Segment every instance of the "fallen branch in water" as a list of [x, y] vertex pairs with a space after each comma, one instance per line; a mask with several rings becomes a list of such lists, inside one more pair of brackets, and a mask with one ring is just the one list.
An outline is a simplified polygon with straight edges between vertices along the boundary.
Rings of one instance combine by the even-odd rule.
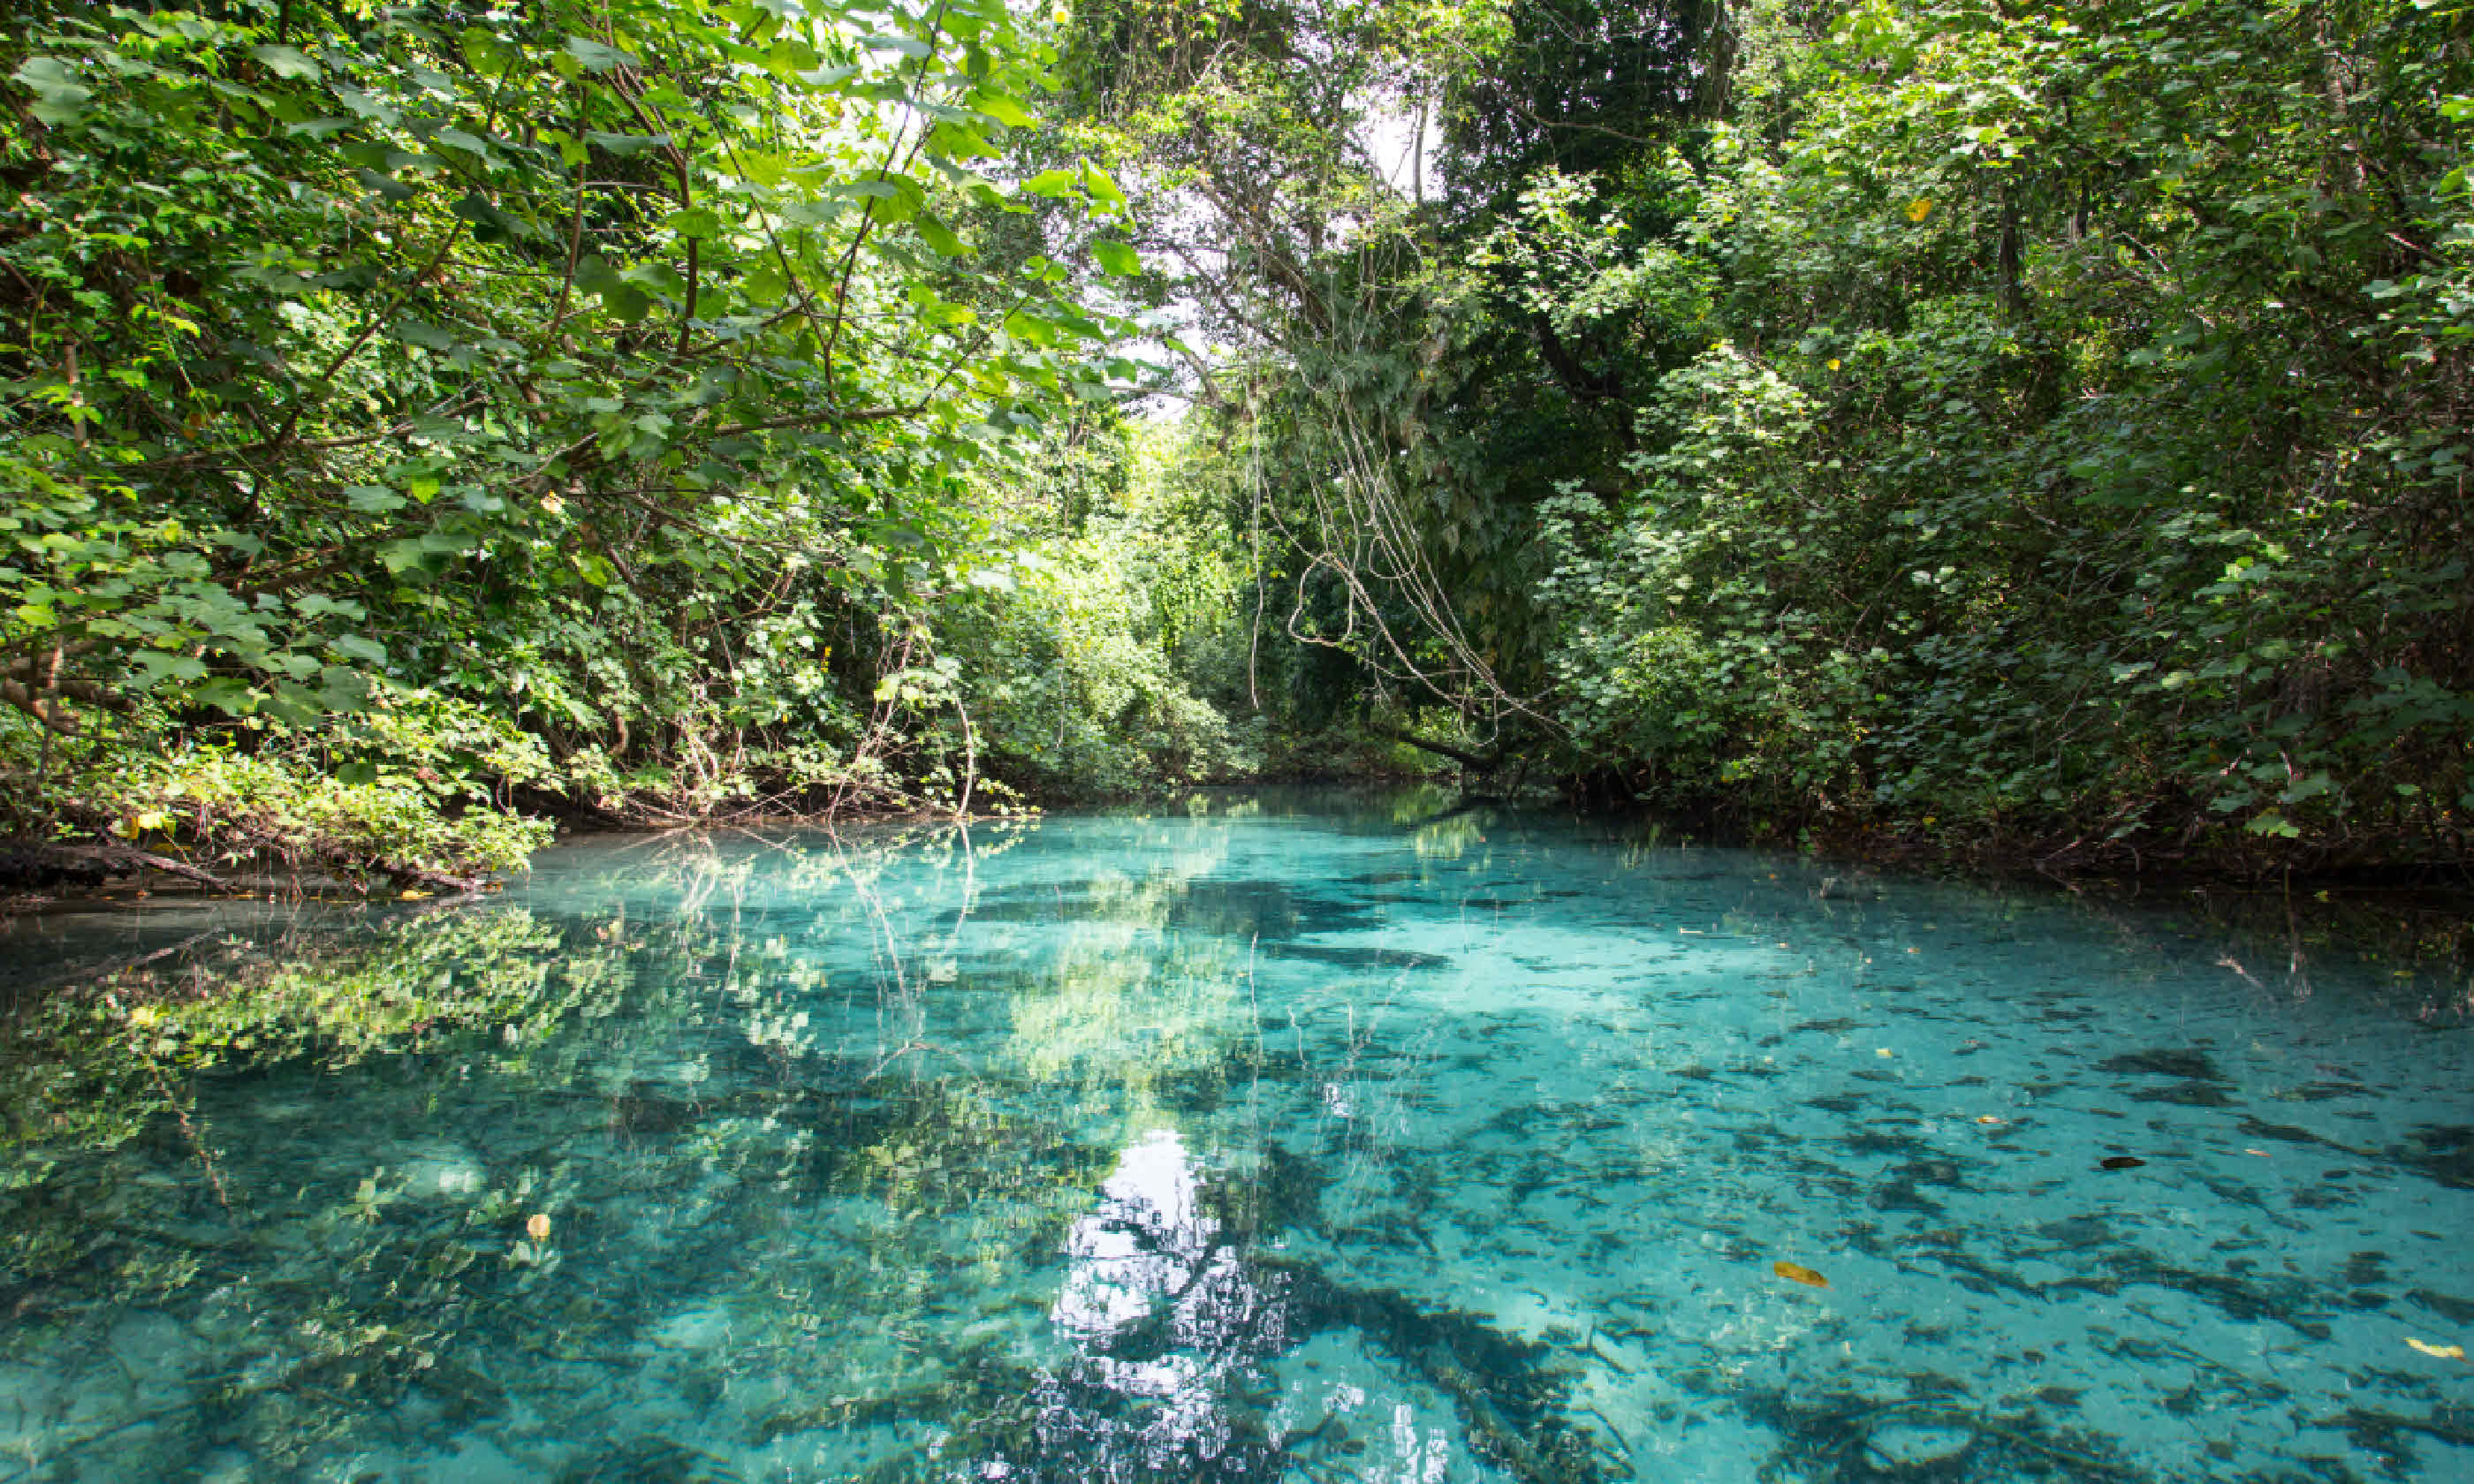
[[230, 890], [226, 880], [186, 861], [117, 844], [59, 845], [51, 844], [23, 844], [0, 850], [0, 891], [40, 891], [63, 885], [100, 886], [107, 877], [129, 875], [142, 870], [157, 871], [216, 890]]
[[1418, 736], [1396, 729], [1375, 729], [1379, 734], [1412, 747], [1452, 759], [1480, 774], [1490, 774], [1500, 770], [1506, 760], [1501, 749], [1490, 755], [1481, 755], [1451, 745]]

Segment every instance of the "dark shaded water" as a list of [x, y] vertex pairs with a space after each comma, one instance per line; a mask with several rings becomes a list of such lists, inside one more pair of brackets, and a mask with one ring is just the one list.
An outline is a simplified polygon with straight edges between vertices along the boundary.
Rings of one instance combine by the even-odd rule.
[[2463, 976], [2204, 926], [2195, 918], [1835, 871], [1785, 854], [1662, 848], [1600, 827], [1481, 812], [1430, 821], [1434, 801], [1269, 798], [906, 836], [620, 840], [560, 850], [503, 899], [445, 911], [149, 905], [19, 927], [13, 966], [182, 947], [20, 1016], [0, 1087], [0, 1479], [2474, 1479], [2474, 1127]]

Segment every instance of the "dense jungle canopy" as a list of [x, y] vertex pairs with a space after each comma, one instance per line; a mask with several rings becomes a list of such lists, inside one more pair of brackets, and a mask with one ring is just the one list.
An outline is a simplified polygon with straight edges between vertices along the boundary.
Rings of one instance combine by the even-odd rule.
[[1453, 767], [1493, 786], [1638, 802], [1750, 829], [2087, 864], [2345, 865], [2463, 862], [2474, 813], [2474, 605], [2466, 487], [2474, 308], [2474, 12], [2450, 0], [1084, 0], [1051, 11], [989, 0], [473, 5], [233, 0], [196, 11], [36, 2], [6, 37], [0, 209], [0, 702], [6, 830], [214, 869], [259, 850], [424, 889], [518, 866], [557, 817], [654, 822], [1123, 798], [1215, 779]]

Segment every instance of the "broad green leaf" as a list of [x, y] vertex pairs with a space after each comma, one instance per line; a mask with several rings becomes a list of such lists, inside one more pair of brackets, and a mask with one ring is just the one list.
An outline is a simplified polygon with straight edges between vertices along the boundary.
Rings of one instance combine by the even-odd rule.
[[871, 189], [863, 191], [869, 198], [867, 207], [871, 219], [882, 225], [897, 225], [913, 220], [920, 208], [924, 194], [914, 181], [899, 178], [892, 181], [860, 182], [864, 187], [883, 186], [889, 187], [882, 192]]
[[1122, 276], [1132, 276], [1142, 273], [1141, 259], [1136, 250], [1127, 244], [1107, 239], [1094, 239], [1091, 245], [1094, 256], [1107, 273]]
[[390, 573], [399, 575], [419, 569], [428, 560], [429, 552], [419, 539], [400, 539], [381, 543], [377, 553], [381, 562]]
[[494, 79], [512, 69], [521, 59], [521, 53], [481, 27], [474, 26], [464, 29], [459, 37], [461, 51], [469, 65], [480, 76]]
[[276, 76], [287, 79], [314, 80], [322, 76], [323, 70], [318, 63], [298, 50], [288, 45], [267, 44], [252, 47], [250, 55]]
[[1007, 315], [1002, 325], [1006, 333], [1017, 340], [1040, 347], [1055, 347], [1058, 338], [1055, 326], [1049, 322], [1023, 311], [1018, 310]]
[[140, 672], [139, 682], [142, 688], [152, 688], [168, 681], [187, 682], [203, 679], [207, 674], [204, 661], [191, 656], [140, 650], [129, 657], [129, 663]]
[[352, 486], [346, 489], [347, 501], [353, 510], [367, 514], [384, 514], [405, 507], [409, 502], [403, 497], [381, 487], [370, 486]]
[[1127, 199], [1109, 177], [1098, 168], [1085, 162], [1081, 167], [1080, 176], [1082, 185], [1096, 203], [1112, 209], [1123, 209], [1128, 204]]
[[666, 147], [672, 141], [668, 134], [653, 135], [604, 132], [596, 131], [588, 131], [584, 137], [592, 146], [620, 156], [630, 156], [647, 149]]
[[797, 79], [802, 72], [813, 69], [817, 59], [814, 49], [803, 41], [778, 40], [767, 47], [763, 55], [762, 64], [772, 77], [786, 83]]
[[249, 685], [239, 680], [226, 676], [215, 676], [207, 679], [194, 686], [188, 693], [190, 701], [197, 706], [213, 708], [234, 717], [250, 714], [256, 706], [256, 698]]
[[972, 96], [969, 107], [1007, 127], [1023, 128], [1033, 127], [1036, 121], [1018, 100], [1003, 93], [982, 92]]
[[39, 121], [54, 125], [69, 123], [82, 114], [93, 92], [78, 82], [74, 73], [61, 60], [49, 57], [35, 57], [22, 63], [12, 75], [12, 79], [35, 92], [38, 100], [33, 110]]
[[914, 228], [934, 251], [944, 256], [958, 257], [971, 251], [947, 226], [932, 214], [922, 212], [913, 222]]
[[564, 39], [564, 50], [587, 70], [595, 73], [606, 72], [622, 65], [633, 66], [639, 64], [636, 58], [627, 53], [592, 39], [570, 36]]
[[618, 272], [599, 254], [586, 252], [577, 262], [574, 279], [576, 288], [587, 293], [601, 294], [625, 282]]
[[740, 288], [750, 302], [767, 306], [780, 303], [788, 297], [789, 280], [775, 264], [766, 262], [749, 272], [740, 281]]
[[649, 296], [637, 285], [623, 281], [600, 292], [599, 296], [606, 311], [620, 322], [631, 323], [643, 320], [650, 313], [652, 302]]
[[522, 218], [503, 210], [489, 196], [474, 189], [458, 200], [450, 209], [454, 215], [473, 225], [475, 237], [485, 242], [508, 240], [540, 240], [547, 235], [541, 227]]
[[971, 130], [954, 124], [941, 124], [931, 132], [927, 148], [930, 156], [960, 160], [1002, 157], [1002, 152]]
[[448, 331], [420, 319], [404, 316], [398, 319], [395, 325], [397, 336], [404, 342], [439, 351], [447, 351], [454, 348], [458, 343], [453, 335]]
[[621, 277], [654, 292], [673, 296], [683, 293], [686, 285], [683, 275], [666, 260], [653, 259], [633, 264], [624, 271]]

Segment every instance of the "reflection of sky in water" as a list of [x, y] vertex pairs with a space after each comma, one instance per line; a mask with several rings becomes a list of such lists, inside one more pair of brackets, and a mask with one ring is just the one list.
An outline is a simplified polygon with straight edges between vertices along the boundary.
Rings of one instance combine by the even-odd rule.
[[[1092, 1212], [1077, 1218], [1063, 1247], [1067, 1270], [1052, 1318], [1080, 1348], [1075, 1377], [1156, 1406], [1147, 1411], [1132, 1450], [1163, 1463], [1181, 1452], [1206, 1459], [1225, 1453], [1231, 1432], [1223, 1390], [1240, 1372], [1277, 1355], [1290, 1345], [1281, 1303], [1251, 1281], [1235, 1244], [1224, 1238], [1221, 1222], [1202, 1211], [1202, 1183], [1195, 1161], [1176, 1130], [1153, 1128], [1123, 1149]], [[1376, 1454], [1371, 1476], [1403, 1484], [1447, 1484], [1453, 1455], [1449, 1435], [1439, 1425], [1419, 1430], [1417, 1407], [1400, 1401], [1388, 1410], [1389, 1458]], [[1156, 1341], [1176, 1347], [1172, 1353], [1131, 1359], [1110, 1354], [1110, 1347], [1145, 1324], [1163, 1327]], [[1344, 1418], [1367, 1406], [1364, 1388], [1338, 1380], [1320, 1389], [1322, 1415]]]
[[[555, 853], [504, 899], [380, 931], [249, 909], [181, 971], [275, 990], [289, 1059], [272, 1067], [162, 1052], [126, 1023], [0, 1064], [1, 1479], [550, 1479], [1593, 1484], [1626, 1478], [1736, 1480], [2474, 1480], [2461, 1345], [2474, 1350], [2474, 1051], [2462, 965], [2428, 970], [2323, 945], [2278, 914], [2264, 934], [2112, 905], [1868, 874], [1781, 854], [1654, 849], [1564, 823], [1424, 807], [1281, 815], [1216, 803], [1172, 817], [1074, 816], [875, 850], [837, 841], [618, 841]], [[101, 959], [152, 953], [163, 940], [63, 919], [42, 930]], [[267, 980], [282, 933], [316, 929], [335, 951], [291, 980]], [[221, 999], [174, 997], [162, 1024], [220, 1012]]]
[[1103, 1343], [1131, 1321], [1149, 1315], [1157, 1302], [1178, 1304], [1189, 1298], [1196, 1267], [1208, 1260], [1234, 1261], [1227, 1253], [1214, 1253], [1210, 1240], [1219, 1224], [1198, 1209], [1199, 1184], [1180, 1137], [1174, 1130], [1156, 1129], [1124, 1151], [1102, 1189], [1098, 1210], [1077, 1220], [1064, 1247], [1069, 1270], [1054, 1314], [1058, 1324], [1079, 1338]]
[[[1058, 1326], [1088, 1350], [1087, 1378], [1128, 1396], [1164, 1404], [1141, 1430], [1155, 1443], [1205, 1446], [1225, 1429], [1207, 1357], [1190, 1352], [1225, 1328], [1226, 1316], [1214, 1311], [1243, 1282], [1234, 1252], [1211, 1241], [1219, 1224], [1199, 1210], [1200, 1185], [1182, 1141], [1174, 1130], [1153, 1130], [1122, 1153], [1094, 1213], [1078, 1218], [1065, 1244], [1066, 1276], [1053, 1313]], [[1143, 1359], [1122, 1359], [1107, 1353], [1107, 1346], [1137, 1322], [1166, 1318], [1178, 1352]]]

